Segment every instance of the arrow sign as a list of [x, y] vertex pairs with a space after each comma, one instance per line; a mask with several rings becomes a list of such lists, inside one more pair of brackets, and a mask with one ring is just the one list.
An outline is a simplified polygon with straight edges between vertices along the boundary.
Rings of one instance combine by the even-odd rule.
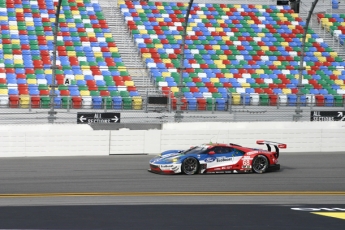
[[77, 124], [82, 124], [101, 123], [120, 123], [120, 113], [79, 113], [78, 111], [77, 116]]
[[113, 120], [116, 124], [118, 120], [119, 120], [117, 116], [113, 116], [115, 117], [110, 120]]
[[79, 119], [81, 123], [82, 121], [82, 123], [88, 119], [83, 116], [82, 115]]
[[311, 118], [310, 116], [311, 121], [345, 121], [345, 111], [311, 111]]

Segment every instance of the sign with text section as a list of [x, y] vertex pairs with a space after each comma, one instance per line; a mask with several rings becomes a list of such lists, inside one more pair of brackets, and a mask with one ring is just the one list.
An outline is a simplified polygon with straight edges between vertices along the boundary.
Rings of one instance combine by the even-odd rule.
[[78, 112], [77, 115], [77, 124], [82, 124], [101, 123], [120, 123], [120, 113], [92, 113]]

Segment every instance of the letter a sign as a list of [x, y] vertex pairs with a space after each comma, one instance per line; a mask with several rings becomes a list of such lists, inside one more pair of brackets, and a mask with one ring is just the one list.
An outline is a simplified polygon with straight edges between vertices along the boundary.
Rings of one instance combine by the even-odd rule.
[[69, 78], [65, 78], [64, 81], [64, 85], [70, 85], [71, 83], [71, 79]]

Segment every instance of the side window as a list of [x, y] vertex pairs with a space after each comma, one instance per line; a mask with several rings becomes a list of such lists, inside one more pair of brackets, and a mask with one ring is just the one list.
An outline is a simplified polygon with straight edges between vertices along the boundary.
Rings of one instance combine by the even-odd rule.
[[244, 154], [244, 152], [240, 150], [234, 148], [234, 149], [233, 153], [234, 151], [234, 156], [243, 156]]
[[233, 148], [226, 147], [222, 147], [218, 146], [216, 147], [215, 147], [210, 151], [214, 151], [216, 155], [217, 154], [225, 154], [233, 152]]

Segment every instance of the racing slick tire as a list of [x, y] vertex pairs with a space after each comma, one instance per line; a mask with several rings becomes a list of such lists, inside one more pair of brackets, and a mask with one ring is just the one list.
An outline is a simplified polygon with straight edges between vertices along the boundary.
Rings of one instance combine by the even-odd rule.
[[185, 159], [182, 164], [182, 168], [181, 169], [184, 174], [188, 175], [192, 175], [198, 173], [199, 163], [197, 159], [193, 157], [189, 157]]
[[269, 166], [269, 162], [267, 158], [266, 157], [262, 155], [259, 155], [255, 157], [252, 162], [252, 171], [255, 173], [263, 173], [267, 170]]

